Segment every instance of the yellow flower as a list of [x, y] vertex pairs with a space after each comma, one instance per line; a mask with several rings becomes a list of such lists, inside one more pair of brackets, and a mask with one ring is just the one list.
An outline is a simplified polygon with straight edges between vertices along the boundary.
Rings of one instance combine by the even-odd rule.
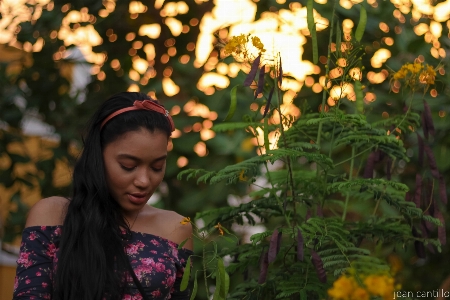
[[387, 259], [389, 263], [390, 267], [391, 273], [394, 274], [398, 273], [403, 267], [403, 263], [399, 255], [395, 254], [390, 254]]
[[242, 181], [248, 181], [249, 177], [248, 179], [248, 176], [245, 175], [245, 170], [241, 170], [240, 174], [239, 175], [239, 180]]
[[253, 46], [254, 46], [261, 52], [259, 53], [264, 52], [266, 51], [266, 49], [265, 51], [264, 46], [263, 44], [259, 38], [259, 37], [254, 36], [256, 37], [252, 37], [252, 42]]
[[180, 220], [180, 224], [185, 225], [191, 222], [190, 218], [189, 217], [185, 217], [181, 222]]
[[333, 287], [332, 288], [328, 290], [328, 295], [334, 299], [351, 299], [348, 297], [350, 297], [357, 286], [357, 285], [353, 277], [349, 277], [344, 275], [337, 280], [333, 283]]
[[400, 80], [404, 81], [405, 85], [415, 91], [422, 89], [426, 92], [429, 86], [435, 84], [436, 73], [436, 69], [429, 65], [425, 65], [421, 63], [416, 62], [414, 63], [407, 63], [403, 65], [400, 69], [392, 75], [392, 80]]
[[213, 226], [219, 230], [220, 235], [224, 235], [224, 230], [223, 232], [222, 226], [219, 222], [216, 226]]
[[241, 52], [241, 48], [245, 47], [245, 45], [248, 41], [248, 36], [241, 34], [242, 35], [232, 37], [225, 46], [224, 49], [225, 54], [230, 54], [235, 53], [239, 54]]
[[[224, 47], [224, 53], [227, 55], [231, 54], [236, 55], [242, 55], [245, 60], [252, 59], [251, 51], [247, 48], [250, 47], [250, 34], [245, 35], [244, 33], [240, 35], [231, 37]], [[263, 44], [259, 38], [254, 35], [251, 39], [251, 45], [257, 49], [260, 54], [266, 51]]]
[[364, 288], [358, 287], [353, 291], [353, 292], [351, 295], [350, 300], [369, 300], [370, 298], [369, 293]]
[[375, 296], [380, 296], [384, 298], [382, 299], [392, 299], [392, 297], [394, 290], [394, 279], [391, 277], [387, 275], [371, 275], [367, 277], [366, 277], [364, 281], [364, 283], [367, 289], [371, 294]]
[[436, 72], [432, 66], [427, 65], [426, 69], [423, 70], [420, 74], [419, 78], [420, 82], [425, 84], [430, 85], [435, 83]]

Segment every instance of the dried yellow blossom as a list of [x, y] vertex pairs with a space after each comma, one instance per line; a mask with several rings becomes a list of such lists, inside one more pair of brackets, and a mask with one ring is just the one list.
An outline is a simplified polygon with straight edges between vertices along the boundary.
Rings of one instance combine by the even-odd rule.
[[216, 226], [213, 226], [219, 230], [220, 235], [224, 235], [224, 230], [223, 232], [222, 226], [219, 222]]
[[181, 222], [180, 220], [180, 224], [185, 225], [191, 222], [190, 218], [189, 217], [185, 217]]

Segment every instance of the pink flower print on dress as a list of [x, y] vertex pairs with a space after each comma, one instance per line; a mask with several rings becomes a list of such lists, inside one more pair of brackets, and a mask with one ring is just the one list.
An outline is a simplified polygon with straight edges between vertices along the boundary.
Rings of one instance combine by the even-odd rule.
[[175, 243], [169, 240], [167, 241], [170, 247], [177, 249], [178, 247], [179, 246]]
[[160, 297], [161, 295], [161, 293], [159, 289], [157, 290], [156, 290], [151, 293], [153, 297]]
[[142, 296], [139, 294], [135, 294], [137, 295], [134, 295], [132, 299], [135, 300], [143, 300]]
[[141, 260], [142, 264], [147, 265], [154, 265], [154, 260], [151, 258], [144, 258]]
[[60, 236], [62, 231], [61, 228], [62, 227], [57, 227], [54, 232], [54, 233], [56, 236]]
[[42, 275], [41, 272], [37, 271], [39, 272], [36, 272], [36, 276], [38, 276], [38, 277]]
[[53, 259], [55, 257], [57, 249], [54, 243], [50, 243], [48, 246], [46, 253], [46, 254], [48, 257]]
[[163, 272], [165, 271], [165, 267], [164, 264], [163, 264], [159, 262], [157, 264], [156, 262], [155, 268], [157, 272]]
[[174, 257], [178, 257], [178, 249], [177, 248], [173, 248], [171, 252], [172, 252], [172, 256]]
[[28, 262], [29, 253], [23, 252], [21, 252], [20, 255], [19, 260], [18, 258], [17, 263], [22, 264], [24, 264]]
[[173, 276], [169, 276], [165, 282], [166, 285], [170, 287], [173, 286], [173, 285], [175, 281], [175, 277]]
[[128, 255], [133, 255], [138, 254], [138, 249], [139, 249], [137, 245], [135, 244], [132, 244], [128, 245], [126, 250]]
[[153, 245], [157, 246], [161, 245], [160, 244], [157, 240], [153, 239], [150, 241]]
[[25, 283], [28, 284], [32, 283], [31, 282], [31, 280], [30, 279], [26, 279]]
[[40, 236], [38, 235], [37, 235], [35, 231], [31, 232], [30, 233], [30, 234], [28, 238], [28, 239], [32, 241], [36, 239], [36, 238]]
[[45, 289], [48, 285], [48, 283], [44, 282], [42, 284], [43, 289], [44, 287]]
[[19, 260], [18, 258], [17, 263], [22, 265], [23, 267], [27, 268], [33, 264], [33, 261], [29, 259], [29, 257], [30, 253], [21, 252], [20, 255]]

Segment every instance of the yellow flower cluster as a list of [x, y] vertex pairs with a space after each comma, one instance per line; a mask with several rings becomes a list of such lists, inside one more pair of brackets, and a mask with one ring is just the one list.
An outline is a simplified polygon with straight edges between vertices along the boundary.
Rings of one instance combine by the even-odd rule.
[[339, 279], [334, 282], [333, 287], [328, 290], [328, 295], [334, 300], [369, 300], [371, 296], [376, 296], [380, 297], [384, 300], [392, 299], [394, 294], [394, 279], [390, 276], [383, 274], [372, 274], [363, 278], [363, 286], [360, 286], [353, 276], [346, 275], [342, 275]]
[[394, 73], [393, 78], [395, 80], [404, 80], [407, 86], [416, 91], [423, 84], [426, 91], [429, 85], [433, 85], [435, 82], [436, 74], [436, 70], [432, 66], [415, 62], [417, 63], [407, 63], [402, 66], [400, 70]]
[[[244, 57], [248, 55], [248, 47], [250, 40], [250, 34], [246, 35], [242, 34], [241, 35], [232, 37], [227, 43], [224, 47], [224, 52], [226, 55], [233, 54], [239, 55], [244, 54]], [[260, 54], [266, 51], [263, 44], [259, 38], [255, 36], [254, 36], [252, 37], [251, 38], [251, 43], [254, 47], [258, 49], [259, 53]]]

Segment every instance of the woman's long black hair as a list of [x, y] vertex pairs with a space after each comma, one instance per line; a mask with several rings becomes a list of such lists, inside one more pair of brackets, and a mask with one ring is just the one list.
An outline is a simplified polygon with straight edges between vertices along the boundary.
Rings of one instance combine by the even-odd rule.
[[110, 195], [106, 179], [102, 151], [105, 146], [121, 136], [124, 132], [133, 131], [145, 128], [152, 132], [160, 130], [170, 135], [171, 130], [168, 120], [163, 114], [152, 111], [142, 110], [129, 111], [118, 115], [107, 122], [104, 127], [100, 128], [102, 121], [112, 113], [120, 109], [131, 106], [135, 100], [150, 100], [146, 94], [125, 92], [113, 96], [101, 105], [91, 120], [84, 141], [84, 148], [74, 167], [73, 178], [73, 192], [63, 225], [56, 275], [54, 279], [54, 288], [53, 299], [64, 300], [81, 300], [120, 299], [126, 289], [125, 275], [128, 269], [129, 263], [125, 250], [125, 243], [130, 234], [130, 229], [121, 212], [119, 205]]

